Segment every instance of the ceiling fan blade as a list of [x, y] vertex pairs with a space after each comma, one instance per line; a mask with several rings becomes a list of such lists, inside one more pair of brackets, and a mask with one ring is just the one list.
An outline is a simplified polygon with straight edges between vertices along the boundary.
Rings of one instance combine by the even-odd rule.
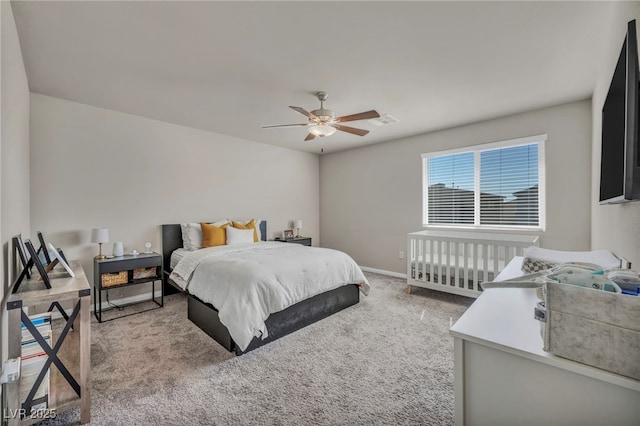
[[315, 135], [311, 133], [310, 132], [304, 140], [307, 141], [311, 140], [315, 138]]
[[272, 125], [262, 126], [262, 128], [267, 128], [282, 127], [286, 127], [303, 126], [307, 126], [310, 124], [308, 123], [300, 123], [298, 124], [288, 124], [276, 125]]
[[379, 113], [374, 110], [364, 112], [345, 116], [338, 117], [334, 120], [339, 123], [344, 122], [353, 121], [367, 119], [376, 118], [380, 117]]
[[313, 114], [304, 109], [305, 108], [294, 106], [288, 106], [292, 109], [302, 114], [311, 119], [316, 120], [317, 120], [317, 117]]
[[339, 130], [353, 134], [361, 136], [363, 136], [369, 133], [369, 131], [367, 130], [355, 128], [338, 124], [331, 124], [332, 127], [334, 127]]

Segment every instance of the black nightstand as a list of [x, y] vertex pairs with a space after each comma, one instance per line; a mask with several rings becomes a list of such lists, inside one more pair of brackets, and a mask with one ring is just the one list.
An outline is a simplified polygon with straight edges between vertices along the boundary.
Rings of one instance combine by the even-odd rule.
[[306, 246], [311, 246], [312, 244], [312, 238], [310, 237], [298, 237], [300, 238], [280, 239], [276, 239], [275, 241], [291, 243], [300, 244]]
[[141, 253], [137, 255], [126, 255], [112, 258], [100, 259], [94, 259], [94, 314], [98, 322], [102, 322], [102, 291], [117, 288], [151, 282], [152, 288], [151, 301], [155, 302], [158, 307], [163, 307], [164, 291], [162, 282], [160, 286], [161, 292], [160, 302], [155, 297], [155, 281], [162, 281], [162, 266], [163, 260], [162, 255], [155, 253]]

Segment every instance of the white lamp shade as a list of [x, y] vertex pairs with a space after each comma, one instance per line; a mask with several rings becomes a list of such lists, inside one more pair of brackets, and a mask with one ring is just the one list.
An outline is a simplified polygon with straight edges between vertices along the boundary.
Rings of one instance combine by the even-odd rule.
[[314, 135], [322, 137], [331, 135], [336, 132], [336, 128], [328, 125], [320, 124], [322, 125], [315, 125], [309, 128], [309, 132]]
[[91, 242], [94, 243], [105, 243], [109, 241], [109, 232], [108, 228], [94, 228], [92, 229], [91, 238]]
[[303, 228], [303, 224], [302, 220], [299, 219], [294, 221], [294, 228]]

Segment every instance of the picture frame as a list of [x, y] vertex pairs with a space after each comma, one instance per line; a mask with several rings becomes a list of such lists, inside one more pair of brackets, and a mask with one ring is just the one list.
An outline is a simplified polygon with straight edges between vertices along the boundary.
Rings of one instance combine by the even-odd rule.
[[[13, 246], [14, 252], [20, 260], [22, 267], [25, 271], [25, 275], [27, 279], [31, 279], [31, 268], [33, 267], [33, 263], [28, 255], [29, 255], [22, 239], [21, 233], [13, 237]], [[14, 257], [16, 256], [14, 253]]]
[[74, 273], [72, 269], [66, 261], [66, 259], [58, 251], [53, 244], [49, 243], [48, 243], [47, 247], [49, 248], [51, 254], [54, 256], [58, 263], [62, 265], [63, 267], [71, 277], [75, 277]]
[[293, 229], [285, 229], [283, 232], [283, 237], [286, 241], [286, 239], [290, 239], [294, 238], [294, 233]]
[[[44, 266], [41, 262], [37, 252], [32, 243], [31, 240], [28, 239], [23, 242], [30, 256], [31, 261], [35, 266], [39, 274], [41, 279], [44, 283], [47, 289], [51, 289], [50, 280], [47, 271]], [[14, 285], [13, 293], [17, 292], [19, 287], [22, 280], [26, 274], [20, 274], [16, 281]]]
[[51, 258], [47, 250], [47, 245], [41, 232], [37, 232], [37, 237], [40, 244], [40, 246], [37, 252], [38, 254], [42, 253], [42, 255], [44, 258], [43, 264], [47, 264], [51, 263]]

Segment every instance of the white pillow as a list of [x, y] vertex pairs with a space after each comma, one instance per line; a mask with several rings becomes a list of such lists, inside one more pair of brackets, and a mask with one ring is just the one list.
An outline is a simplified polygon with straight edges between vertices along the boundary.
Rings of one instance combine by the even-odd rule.
[[[183, 243], [183, 248], [190, 251], [197, 250], [202, 248], [202, 244], [203, 238], [200, 223], [184, 223], [180, 225], [181, 227]], [[227, 219], [215, 222], [212, 223], [212, 224], [219, 227], [229, 222]]]
[[[258, 241], [262, 241], [262, 238], [260, 226], [263, 221], [264, 220], [257, 219], [253, 219], [254, 223], [256, 227], [256, 231], [258, 236]], [[232, 220], [241, 224], [245, 225], [251, 221], [252, 219], [247, 219], [249, 220]]]
[[226, 227], [226, 233], [227, 245], [231, 245], [247, 243], [254, 243], [254, 229], [238, 229], [231, 226]]
[[197, 242], [198, 238], [198, 231], [199, 233], [200, 247], [202, 243], [202, 234], [199, 223], [182, 223], [180, 225], [182, 234], [183, 248], [187, 250], [195, 250], [191, 247]]

